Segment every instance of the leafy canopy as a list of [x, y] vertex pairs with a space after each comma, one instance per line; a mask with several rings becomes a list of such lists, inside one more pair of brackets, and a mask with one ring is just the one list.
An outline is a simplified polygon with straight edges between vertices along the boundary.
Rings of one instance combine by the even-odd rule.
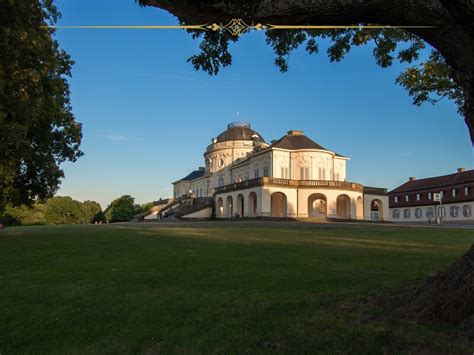
[[45, 27], [58, 21], [59, 13], [51, 0], [30, 0], [26, 1], [2, 0], [0, 7], [0, 86], [0, 212], [8, 204], [30, 204], [36, 199], [44, 199], [54, 195], [64, 174], [59, 165], [65, 161], [76, 161], [82, 154], [79, 148], [82, 136], [80, 124], [76, 122], [71, 110], [69, 86], [67, 80], [70, 75], [73, 62], [67, 53], [59, 48], [57, 41], [53, 38], [54, 30]]
[[124, 222], [132, 220], [134, 215], [137, 214], [138, 209], [134, 202], [134, 198], [129, 195], [124, 195], [112, 201], [105, 211], [105, 216], [108, 222]]
[[[315, 54], [319, 52], [319, 42], [324, 39], [329, 40], [331, 44], [327, 50], [327, 54], [331, 62], [342, 60], [350, 51], [352, 47], [365, 45], [369, 43], [374, 43], [373, 55], [378, 66], [385, 67], [391, 66], [396, 61], [414, 64], [396, 78], [396, 83], [404, 87], [413, 99], [413, 103], [418, 106], [425, 102], [434, 104], [444, 97], [454, 100], [461, 115], [464, 110], [464, 97], [462, 89], [453, 79], [453, 71], [439, 52], [433, 49], [429, 58], [425, 63], [419, 63], [420, 50], [425, 49], [425, 42], [414, 34], [398, 29], [378, 29], [357, 28], [349, 29], [266, 31], [266, 43], [273, 48], [276, 56], [275, 61], [281, 72], [285, 72], [289, 69], [288, 60], [290, 53], [303, 45], [309, 54]], [[226, 31], [191, 31], [193, 38], [201, 38], [200, 52], [188, 59], [195, 69], [204, 71], [212, 75], [217, 75], [221, 69], [232, 64], [232, 57], [229, 51], [229, 42], [235, 42], [239, 39]]]

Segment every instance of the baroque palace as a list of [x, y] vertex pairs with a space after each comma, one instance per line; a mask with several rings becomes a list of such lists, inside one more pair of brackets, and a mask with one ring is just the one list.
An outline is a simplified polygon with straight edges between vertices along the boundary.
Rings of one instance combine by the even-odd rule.
[[205, 204], [201, 211], [195, 211], [184, 217], [195, 218], [206, 218], [214, 215], [218, 218], [257, 217], [294, 218], [377, 220], [389, 220], [388, 194], [386, 189], [366, 187], [358, 183], [346, 181], [346, 164], [349, 158], [324, 148], [300, 131], [292, 130], [278, 140], [266, 143], [262, 136], [245, 123], [233, 123], [228, 125], [227, 129], [211, 141], [204, 154], [205, 166], [194, 171], [185, 177], [173, 183], [175, 200], [191, 195], [197, 199], [212, 199], [212, 204]]

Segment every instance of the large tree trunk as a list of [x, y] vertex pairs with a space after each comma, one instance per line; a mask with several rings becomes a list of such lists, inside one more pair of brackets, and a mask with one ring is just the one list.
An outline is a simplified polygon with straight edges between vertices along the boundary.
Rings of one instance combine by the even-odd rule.
[[405, 298], [401, 313], [411, 317], [415, 317], [422, 321], [429, 322], [433, 320], [441, 320], [445, 322], [456, 326], [462, 324], [468, 326], [474, 341], [474, 244], [469, 251], [446, 271], [437, 273], [428, 279]]
[[450, 326], [449, 334], [457, 342], [469, 347], [474, 347], [474, 244], [467, 253], [447, 270], [429, 276], [420, 286], [401, 292], [395, 296], [367, 299], [370, 305], [374, 300], [377, 305], [384, 307], [396, 317], [425, 324], [430, 324], [434, 322], [442, 322]]
[[427, 25], [437, 27], [428, 29], [406, 29], [418, 35], [442, 53], [454, 71], [454, 79], [463, 89], [465, 96], [464, 118], [469, 130], [471, 141], [474, 142], [474, 2], [470, 0], [308, 0], [203, 0], [199, 1], [183, 0], [139, 0], [140, 4], [158, 7], [167, 10], [188, 23], [198, 24], [215, 22], [223, 24], [233, 18], [241, 18], [250, 23], [303, 25], [301, 24], [326, 25], [346, 25], [364, 23], [411, 26]]

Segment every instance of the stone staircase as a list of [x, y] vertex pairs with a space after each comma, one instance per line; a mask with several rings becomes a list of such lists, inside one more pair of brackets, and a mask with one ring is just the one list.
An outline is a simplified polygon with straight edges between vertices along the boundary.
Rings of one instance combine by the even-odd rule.
[[192, 214], [204, 210], [202, 209], [213, 208], [213, 200], [211, 197], [207, 197], [195, 198], [189, 195], [185, 195], [175, 200], [162, 209], [160, 213], [161, 218], [157, 219], [165, 221], [175, 218], [180, 219]]

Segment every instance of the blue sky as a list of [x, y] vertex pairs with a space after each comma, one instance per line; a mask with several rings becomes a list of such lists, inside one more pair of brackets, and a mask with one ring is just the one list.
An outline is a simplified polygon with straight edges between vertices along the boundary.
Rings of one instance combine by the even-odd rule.
[[[244, 36], [231, 48], [234, 63], [214, 77], [195, 71], [185, 59], [198, 52], [199, 43], [183, 30], [144, 30], [58, 29], [57, 36], [59, 43], [75, 61], [70, 82], [73, 111], [78, 121], [82, 123], [84, 136], [82, 146], [85, 155], [76, 162], [64, 164], [65, 177], [59, 193], [80, 200], [95, 199], [105, 207], [111, 200], [124, 194], [131, 194], [141, 203], [172, 195], [171, 183], [203, 164], [203, 153], [210, 140], [224, 130], [230, 121], [247, 121], [268, 141], [279, 138], [291, 129], [299, 129], [323, 146], [351, 158], [348, 164], [348, 180], [372, 186], [394, 188], [407, 180], [408, 176], [425, 177], [455, 172], [458, 167], [473, 168], [473, 153], [467, 130], [453, 103], [445, 100], [436, 105], [413, 106], [407, 93], [393, 82], [404, 66], [397, 64], [387, 70], [376, 66], [370, 47], [356, 48], [340, 63], [331, 63], [326, 56], [324, 42], [318, 55], [308, 55], [303, 48], [290, 55], [290, 71], [282, 75], [275, 65], [272, 49], [266, 45], [264, 33], [254, 32]], [[63, 15], [58, 25], [162, 25], [177, 24], [176, 18], [157, 8], [141, 8], [132, 0], [57, 0], [56, 4]]]

